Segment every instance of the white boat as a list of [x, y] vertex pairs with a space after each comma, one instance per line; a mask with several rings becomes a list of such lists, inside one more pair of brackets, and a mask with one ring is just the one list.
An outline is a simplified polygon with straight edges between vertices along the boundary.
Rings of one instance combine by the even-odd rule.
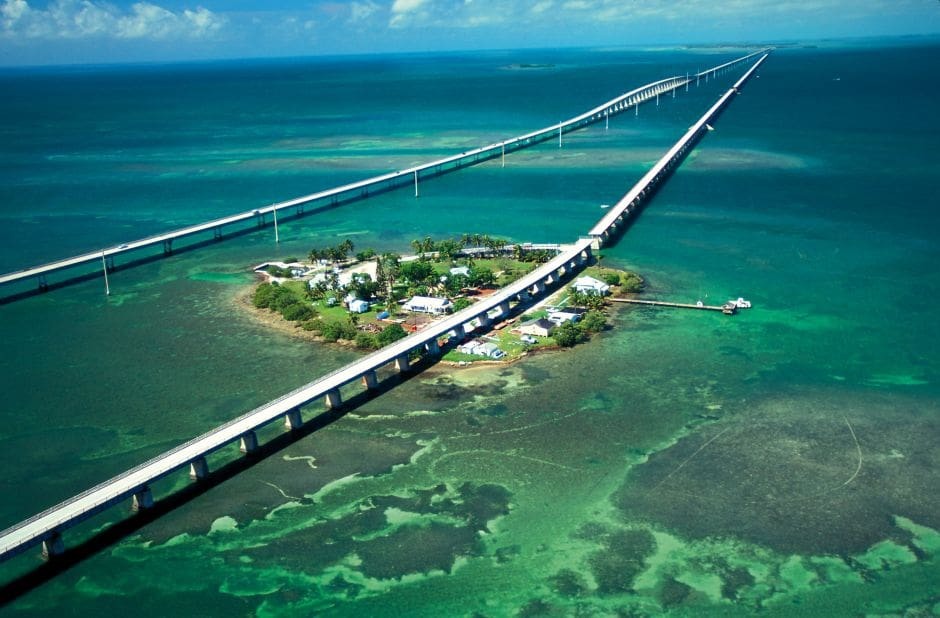
[[749, 301], [741, 297], [737, 299], [735, 300], [731, 300], [726, 303], [732, 305], [738, 309], [751, 308], [753, 304]]

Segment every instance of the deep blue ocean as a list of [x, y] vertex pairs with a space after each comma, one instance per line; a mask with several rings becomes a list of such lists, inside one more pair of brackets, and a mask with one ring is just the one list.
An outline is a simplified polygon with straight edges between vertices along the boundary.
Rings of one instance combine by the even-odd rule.
[[[940, 174], [940, 43], [886, 41], [779, 47], [618, 241], [602, 251], [602, 262], [636, 271], [647, 280], [646, 298], [691, 302], [747, 297], [755, 306], [737, 316], [647, 308], [616, 309], [610, 331], [571, 351], [543, 354], [503, 367], [431, 368], [6, 604], [0, 615], [100, 614], [413, 616], [618, 615], [940, 615], [940, 565], [940, 328], [935, 317], [940, 288], [936, 182]], [[0, 273], [101, 248], [406, 167], [552, 125], [647, 82], [715, 66], [752, 50], [733, 48], [502, 51], [456, 54], [0, 70]], [[277, 244], [271, 227], [110, 274], [110, 297], [100, 277], [0, 306], [0, 528], [6, 527], [350, 361], [356, 352], [295, 339], [260, 323], [242, 306], [254, 283], [251, 266], [351, 238], [357, 247], [408, 253], [411, 239], [484, 233], [522, 242], [566, 242], [584, 234], [742, 73], [743, 68], [573, 134], [456, 173], [423, 181], [419, 199], [409, 187], [284, 223]], [[0, 564], [0, 586], [42, 565], [37, 551]], [[69, 546], [125, 514], [120, 507], [65, 534]], [[158, 498], [190, 481], [181, 474], [154, 488]], [[237, 457], [234, 447], [209, 462], [214, 466]]]

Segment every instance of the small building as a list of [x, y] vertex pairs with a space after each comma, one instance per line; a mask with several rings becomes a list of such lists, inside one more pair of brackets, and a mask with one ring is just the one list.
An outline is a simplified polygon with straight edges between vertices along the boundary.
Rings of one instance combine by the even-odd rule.
[[451, 276], [469, 276], [469, 272], [470, 270], [468, 266], [457, 266], [459, 267], [454, 267], [449, 270]]
[[575, 323], [579, 321], [581, 317], [580, 313], [557, 311], [556, 312], [550, 313], [546, 319], [554, 325], [560, 325], [566, 322], [570, 322]]
[[506, 353], [497, 347], [495, 344], [474, 339], [457, 347], [457, 350], [462, 353], [472, 355], [495, 359], [499, 359], [504, 357]]
[[479, 340], [473, 339], [458, 346], [457, 349], [461, 353], [473, 355], [476, 354], [476, 349], [484, 343]]
[[504, 357], [507, 354], [494, 344], [488, 342], [476, 347], [474, 354], [494, 359], [499, 359]]
[[334, 289], [332, 280], [328, 273], [324, 272], [318, 272], [311, 277], [308, 282], [308, 286], [310, 289], [314, 289], [322, 284], [326, 289]]
[[610, 293], [610, 286], [604, 282], [589, 276], [582, 276], [575, 280], [572, 287], [575, 291], [585, 294], [603, 296]]
[[370, 306], [368, 302], [364, 300], [357, 299], [350, 301], [347, 305], [350, 312], [359, 314], [364, 313], [368, 311]]
[[404, 304], [404, 309], [418, 313], [426, 313], [436, 315], [442, 315], [451, 311], [453, 307], [452, 303], [449, 299], [445, 298], [418, 296], [414, 296], [408, 302]]
[[542, 337], [548, 337], [552, 328], [556, 325], [545, 318], [539, 318], [522, 323], [517, 329], [520, 334]]

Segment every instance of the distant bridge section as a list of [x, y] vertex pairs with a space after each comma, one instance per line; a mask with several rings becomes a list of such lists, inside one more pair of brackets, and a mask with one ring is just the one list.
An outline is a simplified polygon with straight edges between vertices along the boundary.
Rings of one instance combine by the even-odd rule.
[[164, 255], [171, 255], [175, 241], [198, 235], [212, 233], [215, 239], [222, 239], [225, 229], [235, 225], [255, 222], [258, 227], [266, 226], [269, 215], [273, 219], [276, 235], [278, 213], [294, 216], [302, 215], [306, 207], [321, 208], [366, 198], [371, 194], [413, 185], [417, 197], [421, 178], [443, 174], [499, 157], [504, 160], [506, 154], [557, 138], [560, 146], [563, 134], [603, 121], [607, 122], [611, 116], [623, 113], [632, 107], [637, 110], [642, 103], [659, 98], [663, 94], [675, 91], [704, 76], [714, 75], [748, 61], [763, 52], [756, 52], [695, 74], [666, 78], [632, 90], [568, 120], [523, 135], [409, 168], [392, 172], [244, 212], [95, 251], [0, 275], [0, 286], [34, 278], [40, 291], [49, 287], [47, 276], [74, 267], [100, 263], [107, 284], [107, 273], [113, 269], [116, 256], [151, 247], [161, 247]]
[[641, 206], [648, 197], [678, 164], [683, 160], [687, 153], [697, 142], [705, 132], [712, 128], [709, 124], [722, 110], [769, 55], [765, 52], [760, 59], [695, 123], [619, 201], [607, 211], [606, 215], [590, 230], [589, 235], [595, 239], [594, 248], [600, 248], [617, 230], [618, 226], [626, 220], [632, 212]]

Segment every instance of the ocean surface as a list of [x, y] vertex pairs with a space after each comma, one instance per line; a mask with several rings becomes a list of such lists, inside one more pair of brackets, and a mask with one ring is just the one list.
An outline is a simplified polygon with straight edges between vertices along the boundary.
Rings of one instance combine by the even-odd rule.
[[[920, 42], [778, 48], [602, 261], [643, 274], [649, 299], [718, 302], [744, 295], [755, 307], [736, 316], [653, 308], [616, 308], [610, 330], [575, 350], [532, 356], [508, 367], [430, 368], [0, 607], [0, 615], [518, 616], [631, 615], [940, 615], [940, 355], [937, 182], [940, 172], [940, 45]], [[0, 71], [0, 273], [108, 246], [416, 164], [557, 123], [647, 82], [720, 64], [746, 52], [735, 48], [530, 51]], [[252, 265], [351, 238], [357, 248], [408, 252], [411, 239], [485, 232], [521, 242], [566, 242], [583, 234], [739, 76], [743, 68], [611, 120], [507, 157], [422, 183], [419, 199], [407, 188], [281, 224], [279, 245], [271, 227], [111, 274], [109, 297], [100, 277], [0, 306], [0, 529], [14, 523], [352, 360], [356, 352], [298, 341], [261, 325], [239, 308], [238, 297], [253, 285]], [[0, 586], [42, 566], [36, 550], [0, 565]], [[126, 514], [123, 505], [63, 535], [68, 547]], [[190, 482], [180, 473], [154, 488], [158, 498]], [[209, 460], [212, 467], [238, 457], [234, 446]]]

